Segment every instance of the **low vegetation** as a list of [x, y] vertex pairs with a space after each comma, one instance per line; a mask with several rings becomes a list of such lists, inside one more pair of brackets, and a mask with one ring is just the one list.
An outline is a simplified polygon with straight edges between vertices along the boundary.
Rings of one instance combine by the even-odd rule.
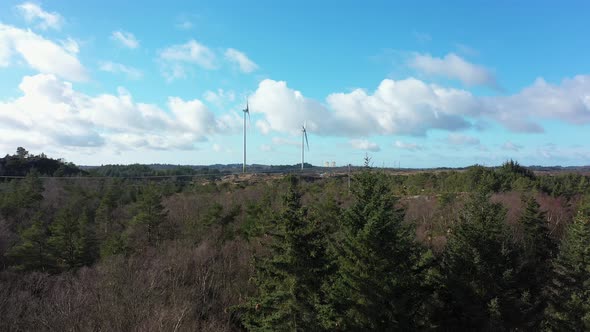
[[[269, 178], [263, 181], [220, 181], [222, 174], [209, 170], [193, 177], [132, 178], [142, 166], [104, 168], [100, 171], [84, 170], [63, 162], [45, 167], [45, 156], [29, 156], [26, 150], [1, 160], [3, 174], [25, 176], [0, 182], [0, 331], [52, 330], [169, 331], [230, 331], [487, 330], [491, 331], [520, 330], [575, 331], [590, 329], [590, 177], [580, 174], [539, 175], [511, 160], [498, 168], [472, 166], [465, 170], [391, 174], [367, 166], [354, 172], [349, 185], [347, 176], [310, 178], [294, 175]], [[169, 169], [164, 174], [189, 171]]]

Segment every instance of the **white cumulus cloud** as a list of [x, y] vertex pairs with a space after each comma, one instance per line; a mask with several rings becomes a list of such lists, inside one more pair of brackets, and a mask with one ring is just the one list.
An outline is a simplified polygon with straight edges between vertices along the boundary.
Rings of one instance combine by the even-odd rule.
[[216, 65], [215, 63], [216, 59], [215, 54], [209, 48], [202, 44], [201, 44], [194, 40], [191, 40], [184, 44], [174, 45], [167, 48], [160, 52], [160, 58], [164, 60], [173, 61], [192, 63], [196, 64], [206, 69], [215, 69]]
[[26, 2], [16, 6], [18, 11], [24, 18], [28, 23], [36, 23], [39, 28], [44, 30], [49, 29], [55, 29], [59, 30], [63, 24], [64, 20], [62, 16], [55, 12], [49, 12], [45, 11], [38, 5], [34, 3], [30, 2]]
[[354, 139], [350, 141], [350, 144], [354, 149], [368, 151], [376, 152], [380, 151], [380, 147], [377, 143], [371, 142], [365, 139]]
[[61, 46], [62, 44], [63, 49], [72, 54], [78, 54], [80, 49], [77, 41], [71, 38], [68, 38], [65, 40], [60, 41]]
[[265, 120], [256, 123], [258, 128], [263, 129], [263, 133], [267, 133], [271, 131], [294, 133], [299, 133], [304, 122], [307, 122], [308, 132], [315, 132], [319, 127], [321, 122], [330, 121], [330, 115], [327, 109], [319, 103], [311, 99], [306, 98], [298, 91], [290, 89], [284, 81], [267, 80], [261, 81], [255, 93], [249, 97], [250, 111], [254, 114], [259, 113], [265, 115]]
[[169, 97], [165, 110], [156, 105], [136, 102], [130, 93], [121, 87], [116, 94], [103, 94], [92, 96], [76, 91], [71, 83], [61, 80], [51, 73], [24, 77], [19, 87], [22, 95], [15, 99], [0, 103], [0, 135], [11, 138], [0, 141], [0, 148], [7, 150], [13, 149], [16, 143], [22, 145], [33, 140], [38, 143], [29, 146], [66, 149], [75, 148], [98, 149], [103, 148], [118, 151], [134, 149], [179, 150], [194, 149], [196, 143], [207, 140], [213, 135], [222, 134], [227, 128], [220, 128], [221, 118], [217, 118], [200, 100], [186, 100], [176, 97]]
[[383, 80], [375, 92], [371, 94], [359, 88], [349, 93], [335, 93], [328, 96], [326, 104], [304, 97], [301, 92], [288, 87], [286, 82], [267, 79], [260, 82], [259, 87], [250, 98], [252, 113], [261, 113], [265, 117], [258, 126], [266, 131], [288, 132], [292, 133], [297, 132], [305, 121], [310, 131], [320, 135], [347, 136], [363, 136], [397, 134], [416, 135], [423, 135], [432, 128], [451, 130], [466, 128], [471, 125], [460, 115], [471, 110], [472, 96], [464, 91], [442, 88], [411, 78], [402, 81]]
[[187, 43], [175, 45], [166, 48], [159, 52], [159, 58], [162, 68], [162, 73], [168, 81], [172, 81], [176, 79], [185, 78], [187, 75], [187, 65], [196, 65], [204, 69], [210, 70], [217, 69], [217, 60], [214, 52], [206, 46], [194, 40], [189, 40]]
[[48, 73], [55, 74], [66, 79], [76, 81], [86, 81], [88, 78], [87, 70], [80, 62], [74, 53], [71, 45], [65, 48], [29, 30], [24, 30], [8, 25], [0, 23], [0, 67], [10, 66], [15, 55], [19, 57], [32, 68], [37, 70], [42, 73]]
[[[255, 124], [264, 135], [271, 132], [296, 133], [305, 121], [310, 131], [317, 135], [353, 137], [367, 137], [375, 135], [399, 135], [422, 136], [435, 129], [452, 132], [469, 128], [485, 129], [480, 123], [496, 122], [513, 132], [544, 132], [540, 122], [544, 120], [554, 120], [579, 125], [590, 124], [590, 75], [581, 75], [563, 80], [560, 84], [551, 84], [539, 78], [532, 85], [515, 94], [502, 96], [478, 97], [465, 90], [442, 87], [435, 84], [429, 84], [414, 78], [400, 80], [384, 79], [373, 92], [358, 88], [349, 92], [340, 92], [329, 94], [324, 102], [305, 97], [302, 92], [289, 87], [286, 82], [267, 79], [260, 82], [256, 91], [249, 97], [251, 112], [263, 115]], [[450, 136], [449, 143], [475, 144], [475, 140], [459, 136]]]
[[228, 48], [225, 53], [225, 57], [228, 61], [232, 63], [237, 64], [240, 70], [245, 73], [250, 73], [258, 69], [258, 65], [248, 58], [246, 54], [233, 48]]
[[203, 97], [206, 101], [219, 107], [221, 107], [226, 104], [234, 101], [236, 96], [235, 97], [235, 92], [231, 90], [227, 91], [223, 89], [217, 89], [217, 91], [207, 90], [203, 95]]
[[116, 74], [121, 74], [125, 75], [128, 79], [136, 80], [142, 78], [143, 74], [139, 69], [132, 67], [127, 66], [122, 64], [108, 61], [104, 62], [101, 62], [99, 66], [99, 70]]
[[116, 41], [122, 45], [123, 46], [131, 49], [135, 49], [139, 47], [140, 44], [136, 37], [131, 33], [129, 32], [118, 30], [120, 31], [114, 31], [111, 35], [111, 39]]
[[590, 75], [579, 75], [572, 78], [564, 79], [560, 85], [551, 84], [539, 77], [531, 86], [527, 87], [520, 92], [510, 96], [491, 97], [483, 98], [484, 107], [490, 115], [513, 131], [524, 132], [542, 132], [543, 128], [536, 122], [540, 119], [554, 119], [577, 125], [582, 125], [590, 123]]
[[442, 58], [434, 57], [428, 54], [415, 54], [408, 64], [413, 68], [425, 74], [435, 76], [442, 76], [447, 78], [459, 80], [469, 86], [474, 86], [481, 85], [493, 88], [498, 88], [498, 84], [494, 75], [491, 71], [482, 66], [470, 63], [454, 53], [450, 53]]

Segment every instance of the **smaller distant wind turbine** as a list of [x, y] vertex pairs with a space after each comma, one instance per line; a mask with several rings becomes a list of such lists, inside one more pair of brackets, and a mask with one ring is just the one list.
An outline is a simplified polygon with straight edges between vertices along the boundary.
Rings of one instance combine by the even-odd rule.
[[243, 173], [247, 172], [246, 171], [246, 131], [247, 133], [246, 124], [246, 115], [248, 118], [248, 122], [250, 122], [250, 115], [248, 101], [247, 99], [247, 104], [245, 109], [243, 110], [244, 116], [243, 138], [243, 145], [244, 143], [243, 150]]
[[302, 153], [301, 158], [302, 156], [301, 165], [301, 170], [305, 169], [304, 168], [304, 157], [305, 145], [307, 145], [308, 152], [309, 150], [309, 145], [307, 135], [306, 126], [305, 121], [302, 127], [302, 144], [301, 149], [302, 147]]

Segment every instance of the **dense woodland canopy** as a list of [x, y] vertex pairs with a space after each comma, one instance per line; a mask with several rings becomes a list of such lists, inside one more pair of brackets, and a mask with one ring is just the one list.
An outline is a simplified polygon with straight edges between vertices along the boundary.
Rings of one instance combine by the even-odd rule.
[[[89, 330], [130, 331], [141, 330], [232, 331], [487, 330], [492, 331], [515, 330], [579, 331], [590, 329], [590, 176], [573, 173], [539, 175], [511, 160], [494, 169], [475, 165], [459, 172], [451, 170], [403, 174], [369, 168], [370, 162], [349, 177], [333, 175], [320, 178], [298, 175], [239, 178], [210, 169], [156, 169], [140, 165], [108, 166], [84, 172], [74, 165], [17, 150], [17, 154], [0, 159], [1, 175], [24, 176], [0, 181], [0, 330], [15, 331], [46, 330]], [[163, 178], [132, 178], [139, 175], [171, 175]], [[194, 177], [173, 177], [193, 173]]]

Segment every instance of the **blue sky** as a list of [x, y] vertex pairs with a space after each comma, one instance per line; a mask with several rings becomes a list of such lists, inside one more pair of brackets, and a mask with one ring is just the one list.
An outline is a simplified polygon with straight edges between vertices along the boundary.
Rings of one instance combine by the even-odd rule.
[[142, 2], [53, 0], [41, 2], [2, 1], [0, 7], [0, 153], [13, 153], [18, 146], [80, 164], [139, 163], [205, 164], [242, 162], [242, 110], [249, 99], [251, 118], [248, 130], [248, 163], [294, 164], [300, 161], [301, 124], [307, 123], [310, 145], [306, 160], [318, 166], [332, 160], [338, 165], [361, 163], [366, 152], [376, 165], [411, 167], [464, 166], [474, 164], [495, 165], [512, 158], [526, 165], [589, 165], [590, 51], [586, 35], [588, 2], [511, 1], [422, 1], [402, 4], [389, 1], [264, 1], [250, 2], [224, 1], [146, 1]]

